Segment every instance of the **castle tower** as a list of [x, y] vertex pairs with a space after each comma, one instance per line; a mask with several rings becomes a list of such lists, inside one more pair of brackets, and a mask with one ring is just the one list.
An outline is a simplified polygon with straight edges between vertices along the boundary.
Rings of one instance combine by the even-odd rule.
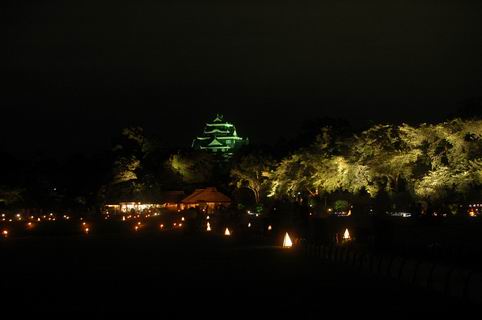
[[248, 138], [245, 139], [238, 136], [234, 125], [224, 120], [222, 115], [217, 115], [215, 119], [211, 122], [206, 124], [203, 134], [194, 139], [192, 147], [197, 150], [206, 150], [223, 156], [227, 158], [231, 157], [234, 151], [241, 146], [248, 143]]

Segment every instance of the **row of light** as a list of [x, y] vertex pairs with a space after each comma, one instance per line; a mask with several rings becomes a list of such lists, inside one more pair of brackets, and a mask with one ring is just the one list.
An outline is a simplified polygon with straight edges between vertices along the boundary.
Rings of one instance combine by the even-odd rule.
[[[293, 244], [291, 239], [288, 233], [286, 233], [283, 242], [283, 248], [291, 248]], [[89, 234], [90, 230], [89, 226], [86, 222], [82, 222], [82, 227], [84, 234]], [[348, 241], [352, 240], [351, 236], [348, 229], [346, 229], [343, 235], [343, 240]], [[226, 226], [224, 233], [225, 236], [232, 236], [232, 231]], [[138, 222], [134, 227], [134, 231], [138, 231], [142, 226], [141, 222]], [[212, 229], [209, 220], [206, 225], [206, 231], [208, 232], [212, 231]], [[8, 230], [3, 230], [1, 234], [4, 237], [8, 237], [9, 233]], [[173, 226], [180, 228], [184, 225], [181, 223], [173, 223]], [[27, 225], [29, 228], [33, 227], [32, 222], [28, 222]], [[272, 226], [268, 224], [268, 231], [272, 231]], [[164, 230], [164, 224], [160, 224], [160, 228]], [[251, 223], [248, 223], [248, 228], [251, 228]], [[185, 221], [184, 217], [182, 217], [182, 221]]]

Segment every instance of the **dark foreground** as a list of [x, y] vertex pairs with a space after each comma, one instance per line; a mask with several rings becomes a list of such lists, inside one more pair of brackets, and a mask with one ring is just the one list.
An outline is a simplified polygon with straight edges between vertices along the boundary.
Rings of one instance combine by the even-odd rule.
[[317, 319], [334, 317], [357, 316], [440, 315], [456, 311], [459, 315], [469, 313], [474, 307], [465, 303], [376, 278], [367, 278], [347, 270], [306, 257], [296, 249], [282, 249], [260, 239], [240, 239], [215, 236], [175, 234], [136, 234], [132, 235], [75, 236], [14, 239], [1, 239], [1, 312], [62, 313], [63, 318], [86, 313], [90, 317], [108, 316], [115, 314], [133, 314], [154, 313], [159, 319], [186, 318], [228, 318], [241, 316], [270, 318]]

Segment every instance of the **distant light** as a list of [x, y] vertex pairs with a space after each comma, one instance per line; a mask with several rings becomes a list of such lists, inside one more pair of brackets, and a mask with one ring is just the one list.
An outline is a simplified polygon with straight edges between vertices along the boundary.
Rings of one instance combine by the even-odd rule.
[[160, 228], [163, 229], [164, 228], [164, 224], [160, 224]]
[[226, 227], [224, 235], [227, 236], [231, 236], [231, 232], [228, 227], [227, 229]]
[[248, 228], [251, 228], [251, 223], [248, 223]]
[[181, 221], [185, 221], [185, 218], [183, 217], [182, 216]]
[[209, 222], [207, 222], [207, 228], [206, 229], [208, 232], [211, 231], [211, 227]]
[[288, 233], [289, 232], [286, 232], [283, 242], [283, 248], [291, 248], [293, 246], [292, 241]]
[[268, 231], [271, 231], [272, 230], [272, 226], [270, 224], [268, 227]]
[[2, 233], [3, 236], [6, 237], [7, 237], [9, 233], [8, 230], [3, 230]]
[[84, 229], [84, 231], [87, 235], [89, 233], [90, 229], [88, 227]]

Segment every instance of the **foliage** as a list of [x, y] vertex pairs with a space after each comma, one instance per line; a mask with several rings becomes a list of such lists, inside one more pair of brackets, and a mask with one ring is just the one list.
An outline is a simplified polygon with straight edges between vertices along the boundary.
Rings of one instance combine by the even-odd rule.
[[273, 161], [270, 157], [257, 153], [259, 154], [250, 154], [239, 159], [233, 166], [230, 173], [232, 180], [232, 184], [239, 188], [246, 188], [252, 191], [254, 195], [256, 203], [259, 203], [264, 196], [269, 185], [269, 179], [273, 166]]
[[341, 191], [357, 194], [364, 189], [374, 199], [381, 191], [393, 197], [408, 192], [414, 200], [420, 199], [433, 201], [451, 197], [467, 195], [482, 185], [482, 120], [455, 120], [437, 124], [424, 124], [417, 126], [403, 125], [377, 125], [347, 139], [342, 139], [331, 134], [328, 128], [320, 133], [316, 141], [311, 147], [301, 149], [286, 157], [279, 162], [271, 177], [271, 196], [293, 198], [300, 194], [306, 194], [310, 197], [315, 197], [320, 194]]
[[179, 152], [170, 156], [168, 163], [168, 167], [179, 176], [182, 182], [186, 184], [197, 184], [208, 183], [212, 177], [215, 166], [214, 156], [209, 153], [201, 151], [196, 152], [192, 152], [184, 153]]

